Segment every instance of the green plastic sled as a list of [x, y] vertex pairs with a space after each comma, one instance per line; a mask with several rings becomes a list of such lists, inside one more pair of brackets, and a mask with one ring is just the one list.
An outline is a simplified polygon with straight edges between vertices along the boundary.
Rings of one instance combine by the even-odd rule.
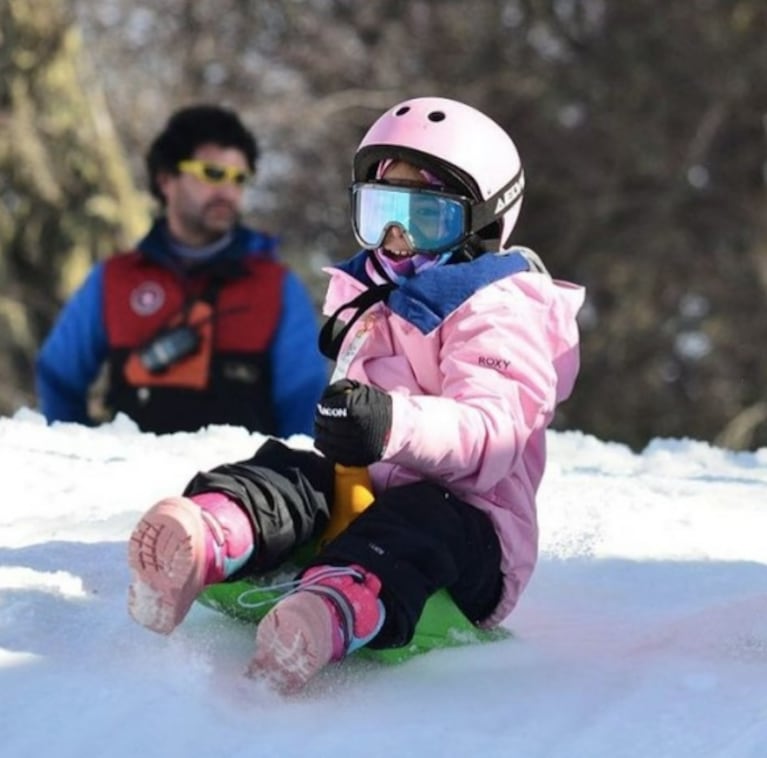
[[[450, 596], [445, 590], [440, 590], [428, 600], [410, 643], [404, 647], [381, 650], [362, 648], [355, 655], [389, 664], [399, 663], [419, 654], [435, 649], [461, 646], [505, 639], [512, 634], [501, 627], [489, 630], [476, 628], [458, 609]], [[207, 587], [198, 599], [205, 606], [240, 620], [257, 624], [276, 602], [285, 595], [285, 583], [290, 582], [300, 569], [300, 565], [292, 565], [253, 580], [246, 580], [217, 584]]]

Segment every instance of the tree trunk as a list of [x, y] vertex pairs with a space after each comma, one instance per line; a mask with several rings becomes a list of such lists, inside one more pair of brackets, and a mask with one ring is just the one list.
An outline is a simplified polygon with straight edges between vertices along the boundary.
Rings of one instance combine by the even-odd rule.
[[64, 301], [84, 277], [96, 259], [107, 255], [117, 247], [129, 246], [147, 223], [148, 200], [135, 188], [124, 152], [118, 139], [102, 93], [88, 67], [78, 32], [65, 6], [60, 0], [5, 0], [0, 6], [0, 105], [0, 361], [0, 413], [8, 414], [22, 405], [34, 405], [33, 368], [36, 351]]

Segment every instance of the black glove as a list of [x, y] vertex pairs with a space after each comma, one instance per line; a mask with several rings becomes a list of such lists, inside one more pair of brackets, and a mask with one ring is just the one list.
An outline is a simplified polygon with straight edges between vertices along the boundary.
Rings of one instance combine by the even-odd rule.
[[314, 425], [315, 445], [326, 457], [335, 462], [350, 466], [366, 466], [380, 459], [389, 437], [392, 420], [392, 399], [388, 394], [371, 386], [346, 379], [342, 379], [328, 386], [324, 392], [316, 408]]

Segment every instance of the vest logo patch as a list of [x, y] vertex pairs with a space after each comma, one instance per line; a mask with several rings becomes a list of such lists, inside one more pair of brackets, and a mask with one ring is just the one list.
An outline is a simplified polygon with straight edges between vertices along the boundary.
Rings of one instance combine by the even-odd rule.
[[141, 284], [134, 289], [130, 295], [130, 306], [134, 313], [140, 316], [150, 316], [159, 311], [165, 303], [165, 293], [162, 287], [156, 282], [149, 281]]

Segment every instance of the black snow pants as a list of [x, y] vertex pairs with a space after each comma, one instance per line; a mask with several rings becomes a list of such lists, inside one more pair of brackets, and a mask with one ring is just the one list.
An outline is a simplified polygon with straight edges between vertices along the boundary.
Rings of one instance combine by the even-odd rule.
[[[382, 583], [381, 599], [386, 609], [385, 625], [369, 646], [375, 648], [398, 647], [409, 643], [428, 596], [445, 587], [458, 607], [471, 622], [478, 622], [490, 614], [499, 600], [502, 587], [500, 543], [489, 519], [482, 511], [460, 500], [435, 482], [423, 481], [387, 489], [338, 536], [323, 547], [309, 565], [342, 565], [357, 564], [376, 575]], [[195, 476], [185, 490], [186, 496], [212, 490], [224, 491], [238, 501], [247, 512], [258, 540], [253, 558], [230, 580], [257, 575], [278, 567], [299, 547], [319, 538], [328, 522], [334, 494], [334, 464], [313, 451], [293, 449], [276, 440], [268, 440], [249, 460], [220, 466]]]

